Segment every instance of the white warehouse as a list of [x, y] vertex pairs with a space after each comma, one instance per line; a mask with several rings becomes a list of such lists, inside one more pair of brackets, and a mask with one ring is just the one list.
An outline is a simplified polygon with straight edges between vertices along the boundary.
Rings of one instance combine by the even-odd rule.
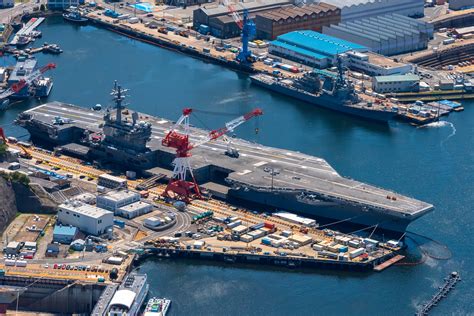
[[391, 13], [396, 13], [404, 16], [415, 17], [420, 17], [424, 16], [424, 0], [322, 0], [316, 2], [322, 2], [333, 5], [341, 9], [341, 21], [343, 22], [361, 19], [373, 16]]
[[327, 27], [323, 27], [323, 33], [335, 37], [353, 42], [367, 47], [373, 52], [384, 55], [395, 55], [425, 49], [428, 47], [428, 42], [433, 36], [433, 26], [428, 23], [396, 14], [389, 14], [379, 16], [371, 17], [355, 21], [345, 22]]
[[419, 91], [420, 77], [414, 74], [407, 74], [403, 75], [379, 76], [373, 77], [372, 84], [372, 90], [379, 93], [389, 93], [410, 92], [414, 92]]
[[104, 209], [99, 208], [95, 206], [84, 204], [78, 201], [72, 201], [59, 205], [58, 216], [58, 220], [61, 224], [74, 226], [85, 233], [93, 235], [101, 235], [107, 232], [108, 229], [113, 227], [113, 213]]
[[413, 71], [413, 65], [399, 62], [387, 57], [370, 52], [365, 52], [351, 51], [345, 53], [344, 56], [345, 65], [352, 70], [360, 71], [365, 74], [373, 76], [385, 76], [398, 74], [399, 75], [403, 75], [409, 73]]
[[139, 201], [123, 206], [115, 211], [115, 215], [120, 216], [124, 218], [131, 219], [144, 214], [151, 212], [153, 207], [151, 204], [145, 202]]
[[97, 207], [103, 208], [110, 211], [115, 212], [120, 208], [126, 205], [134, 203], [140, 201], [140, 196], [138, 193], [126, 190], [120, 191], [111, 191], [105, 194], [97, 196]]

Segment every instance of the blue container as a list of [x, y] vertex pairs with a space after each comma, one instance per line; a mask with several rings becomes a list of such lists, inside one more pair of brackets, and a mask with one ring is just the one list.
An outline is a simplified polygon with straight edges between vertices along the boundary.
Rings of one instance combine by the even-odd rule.
[[199, 27], [199, 33], [204, 34], [202, 35], [206, 35], [210, 33], [210, 29], [209, 26], [202, 24]]
[[346, 246], [341, 247], [339, 248], [339, 252], [346, 253], [344, 252], [348, 252], [348, 247]]
[[263, 238], [262, 241], [263, 244], [267, 245], [271, 245], [271, 240], [268, 238]]

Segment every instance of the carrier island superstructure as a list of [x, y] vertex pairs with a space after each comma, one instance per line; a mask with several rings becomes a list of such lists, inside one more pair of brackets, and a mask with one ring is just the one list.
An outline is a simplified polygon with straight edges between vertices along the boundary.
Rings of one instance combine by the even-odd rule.
[[[297, 152], [265, 146], [234, 138], [231, 145], [239, 152], [238, 158], [227, 155], [229, 144], [222, 140], [216, 140], [195, 149], [191, 158], [191, 165], [197, 182], [216, 196], [226, 200], [264, 206], [268, 209], [283, 209], [298, 213], [340, 221], [345, 221], [403, 233], [409, 223], [432, 210], [433, 205], [387, 190], [341, 176], [323, 159]], [[103, 111], [57, 102], [46, 103], [21, 113], [15, 122], [28, 130], [35, 144], [46, 143], [62, 150], [65, 154], [79, 157], [86, 160], [112, 163], [126, 170], [134, 170], [146, 175], [170, 176], [175, 153], [173, 149], [162, 146], [162, 139], [174, 124], [171, 120], [134, 112], [122, 106], [123, 94], [119, 98], [115, 95], [115, 108]], [[204, 130], [192, 127], [191, 140], [197, 141], [209, 133]]]

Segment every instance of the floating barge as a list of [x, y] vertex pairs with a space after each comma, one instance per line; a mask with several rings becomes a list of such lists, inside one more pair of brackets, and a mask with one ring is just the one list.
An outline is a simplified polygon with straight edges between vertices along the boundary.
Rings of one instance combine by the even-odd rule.
[[385, 255], [372, 260], [356, 262], [352, 261], [341, 261], [330, 259], [302, 257], [291, 256], [271, 255], [243, 253], [230, 253], [191, 249], [178, 249], [163, 247], [146, 247], [143, 252], [137, 259], [139, 261], [149, 257], [193, 259], [210, 260], [220, 262], [246, 264], [253, 264], [277, 266], [291, 268], [334, 269], [338, 270], [361, 271], [369, 271], [373, 270], [375, 266], [384, 262], [391, 258], [394, 254], [390, 252]]

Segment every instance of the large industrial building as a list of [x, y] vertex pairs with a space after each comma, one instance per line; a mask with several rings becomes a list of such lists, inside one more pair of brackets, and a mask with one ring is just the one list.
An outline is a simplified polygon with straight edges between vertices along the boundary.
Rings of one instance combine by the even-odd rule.
[[279, 35], [298, 30], [311, 30], [321, 32], [323, 26], [328, 26], [332, 24], [338, 24], [340, 21], [340, 16], [341, 10], [334, 6], [323, 3], [318, 4], [313, 4], [299, 7], [297, 6], [286, 6], [281, 8], [265, 11], [256, 15], [255, 21], [257, 32], [257, 38], [262, 39], [274, 39]]
[[103, 195], [97, 196], [97, 207], [98, 207], [114, 212], [115, 215], [123, 217], [129, 219], [151, 212], [153, 206], [148, 203], [140, 201], [140, 196], [138, 193], [126, 190], [122, 190], [120, 191], [111, 191]]
[[[239, 27], [235, 22], [227, 7], [223, 5], [210, 5], [208, 6], [203, 6], [198, 9], [193, 11], [193, 26], [196, 30], [201, 25], [205, 25], [209, 27], [209, 30], [212, 35], [219, 38], [230, 38], [239, 36], [241, 31]], [[293, 2], [286, 0], [260, 0], [262, 1], [248, 2], [240, 2], [234, 5], [235, 11], [242, 15], [244, 10], [248, 10], [250, 19], [255, 19], [256, 13], [264, 11], [279, 8], [286, 5], [291, 5]]]
[[355, 51], [351, 51], [346, 53], [344, 59], [345, 65], [352, 70], [356, 70], [368, 75], [375, 76], [403, 75], [409, 73], [413, 71], [413, 67], [411, 64], [407, 64], [395, 61], [393, 59], [371, 52], [367, 52], [363, 53]]
[[108, 229], [113, 227], [113, 213], [104, 209], [77, 201], [70, 202], [66, 202], [60, 205], [59, 204], [58, 217], [58, 222], [64, 225], [69, 225], [77, 227], [80, 230], [91, 235], [101, 235], [107, 232]]
[[367, 47], [344, 40], [312, 31], [304, 31], [296, 31], [278, 36], [276, 40], [271, 42], [269, 46], [269, 52], [274, 55], [280, 56], [304, 64], [320, 68], [326, 68], [331, 65], [336, 61], [337, 55], [350, 51], [367, 52]]
[[408, 92], [419, 91], [420, 77], [414, 74], [407, 74], [405, 75], [379, 76], [373, 77], [372, 86], [373, 91], [380, 93], [391, 93]]
[[372, 51], [384, 55], [395, 55], [425, 49], [427, 48], [429, 40], [433, 37], [433, 26], [428, 23], [410, 18], [397, 14], [387, 14], [349, 22], [343, 22], [337, 25], [333, 25], [329, 27], [323, 27], [323, 33], [332, 36], [351, 41], [367, 47]]
[[317, 2], [322, 2], [333, 5], [341, 9], [341, 20], [344, 22], [361, 19], [374, 16], [392, 13], [396, 13], [404, 16], [415, 17], [420, 17], [424, 16], [424, 0], [323, 0]]

